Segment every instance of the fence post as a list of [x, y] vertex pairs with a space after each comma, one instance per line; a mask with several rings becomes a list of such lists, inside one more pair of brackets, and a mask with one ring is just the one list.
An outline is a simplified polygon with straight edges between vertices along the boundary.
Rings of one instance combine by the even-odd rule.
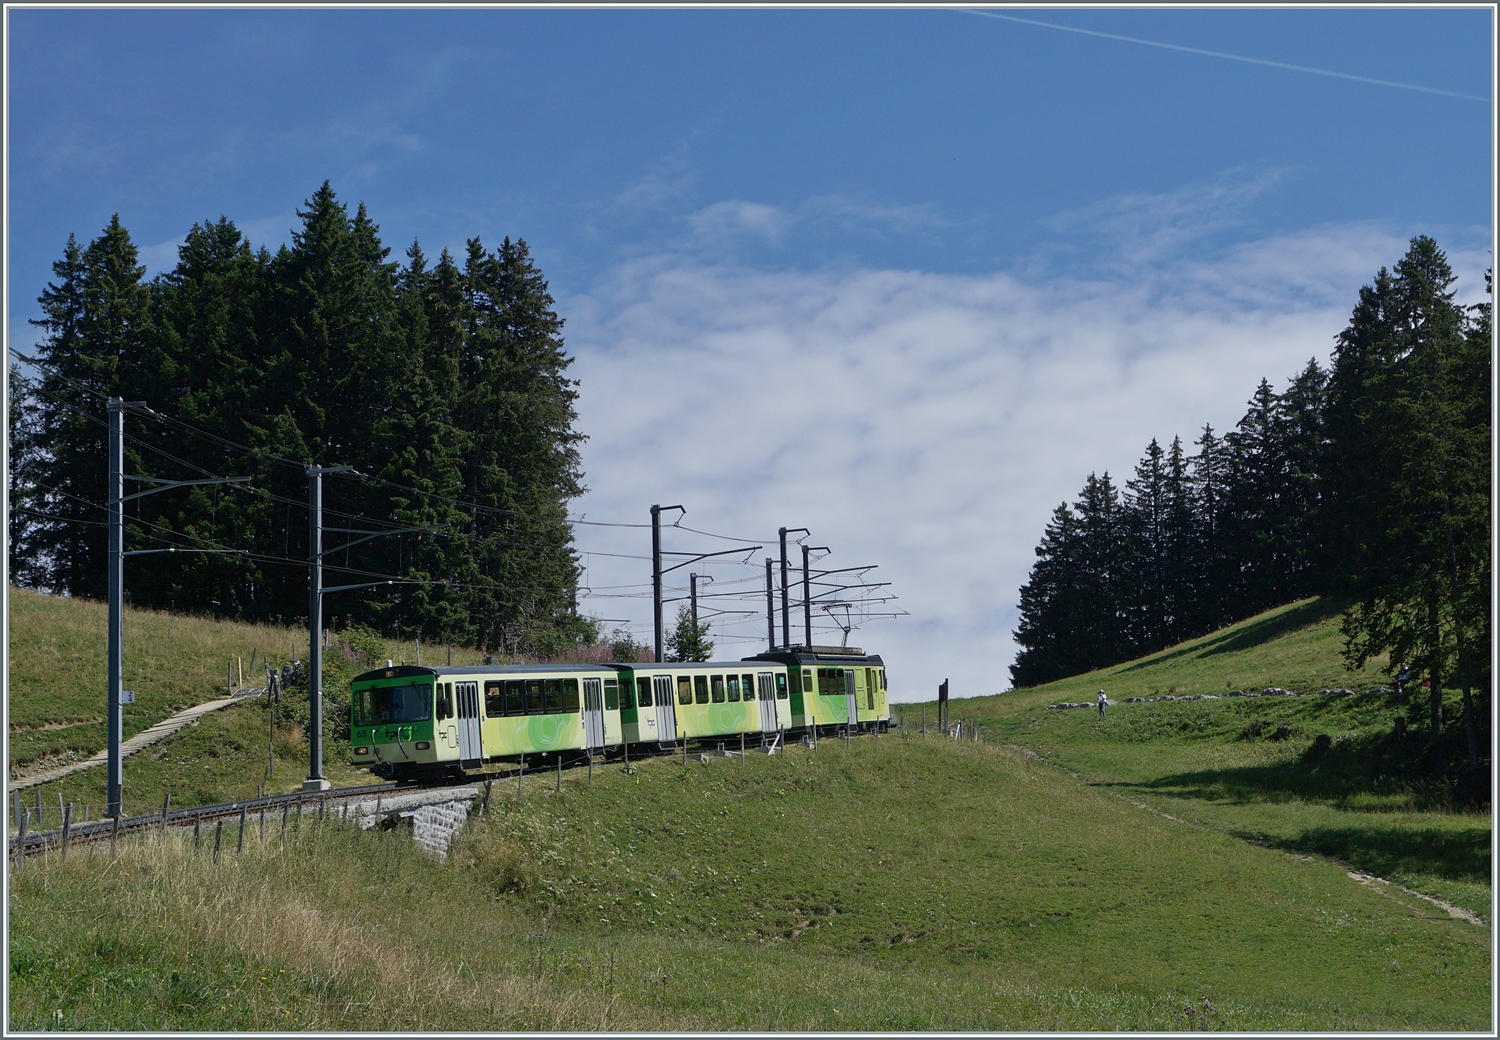
[[561, 793], [562, 789], [562, 767], [561, 754], [559, 751], [556, 761], [556, 793]]
[[72, 815], [72, 805], [70, 803], [65, 806], [63, 812], [61, 846], [61, 858], [65, 861], [69, 847]]
[[19, 789], [12, 791], [13, 797], [13, 807], [15, 824], [19, 829], [21, 820], [21, 810], [19, 798]]
[[493, 779], [486, 780], [484, 792], [481, 803], [480, 811], [480, 815], [483, 816], [487, 813], [487, 808], [490, 797]]
[[244, 832], [246, 828], [248, 806], [242, 805], [239, 824], [236, 855], [238, 859], [242, 853], [243, 846]]
[[23, 810], [20, 818], [18, 834], [16, 841], [16, 864], [18, 868], [24, 862], [25, 854], [25, 845], [28, 834], [30, 821], [30, 809]]
[[216, 828], [212, 860], [215, 864], [220, 850], [222, 833], [222, 827], [223, 821], [221, 817], [216, 824]]
[[286, 830], [291, 801], [283, 802], [283, 815], [281, 823], [280, 836], [280, 843], [284, 848]]
[[113, 825], [111, 830], [110, 849], [112, 857], [116, 853], [117, 841], [119, 830], [121, 817], [123, 814], [123, 807], [120, 812], [117, 812], [113, 819]]
[[262, 848], [265, 844], [266, 814], [266, 807], [263, 803], [260, 810], [259, 833], [259, 842]]
[[524, 775], [525, 759], [524, 753], [520, 755], [519, 766], [517, 773], [517, 783], [516, 798], [519, 800], [522, 790], [522, 779]]
[[201, 837], [201, 812], [194, 815], [193, 840], [193, 847], [195, 856], [199, 852]]
[[164, 796], [161, 815], [161, 833], [164, 839], [166, 833], [167, 821], [170, 808], [171, 798], [169, 791]]
[[745, 755], [745, 735], [742, 731], [740, 734], [740, 762], [742, 765]]
[[43, 824], [43, 817], [41, 791], [38, 787], [35, 792], [35, 805], [34, 822], [37, 828], [41, 828]]

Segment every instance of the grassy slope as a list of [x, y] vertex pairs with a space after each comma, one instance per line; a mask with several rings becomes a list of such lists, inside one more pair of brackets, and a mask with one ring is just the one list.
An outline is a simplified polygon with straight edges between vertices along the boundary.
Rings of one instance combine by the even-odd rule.
[[[37, 768], [88, 757], [105, 747], [104, 713], [106, 610], [104, 603], [43, 595], [13, 588], [11, 592], [9, 742], [9, 766]], [[125, 686], [136, 691], [136, 703], [125, 708], [124, 729], [127, 738], [181, 709], [225, 696], [225, 662], [238, 657], [246, 668], [247, 685], [263, 684], [262, 658], [279, 665], [306, 656], [306, 629], [246, 624], [129, 609], [125, 613]], [[159, 808], [163, 794], [170, 791], [177, 805], [204, 804], [253, 794], [266, 777], [267, 706], [258, 699], [205, 717], [199, 724], [125, 760], [125, 794], [128, 812]], [[279, 714], [278, 760], [270, 791], [294, 790], [306, 774], [307, 741]], [[105, 772], [102, 766], [38, 788], [54, 815], [59, 793], [67, 801], [99, 807], [104, 801]], [[325, 773], [338, 783], [365, 777], [328, 756]], [[384, 653], [395, 660], [414, 657], [414, 644], [390, 642]], [[454, 662], [476, 662], [478, 653], [454, 647]], [[37, 792], [28, 789], [25, 800], [33, 802]]]
[[[1226, 629], [1136, 661], [1005, 695], [954, 701], [951, 716], [976, 720], [990, 738], [1026, 747], [1115, 795], [1252, 842], [1334, 857], [1490, 917], [1490, 814], [1434, 810], [1447, 793], [1424, 782], [1426, 744], [1416, 736], [1397, 742], [1391, 734], [1395, 714], [1409, 711], [1414, 734], [1422, 729], [1421, 704], [1397, 705], [1389, 696], [1268, 698], [1116, 705], [1102, 721], [1092, 709], [1048, 710], [1049, 703], [1090, 701], [1101, 687], [1112, 697], [1211, 694], [1276, 686], [1305, 692], [1338, 686], [1362, 691], [1386, 682], [1376, 663], [1356, 674], [1342, 668], [1337, 616], [1315, 599], [1268, 612]], [[1308, 754], [1315, 736], [1326, 733], [1336, 741], [1332, 752], [1318, 760]], [[1265, 737], [1283, 724], [1291, 730], [1292, 738], [1278, 743]], [[1247, 739], [1247, 725], [1260, 722], [1261, 738]], [[1449, 719], [1459, 719], [1457, 703], [1448, 705]]]
[[520, 797], [498, 788], [486, 818], [472, 822], [446, 865], [427, 860], [401, 834], [360, 834], [332, 821], [320, 837], [310, 827], [283, 853], [252, 850], [243, 861], [194, 859], [179, 844], [128, 850], [101, 872], [103, 855], [33, 864], [12, 877], [11, 1028], [792, 1029], [1180, 1029], [1202, 1024], [1229, 1029], [1483, 1029], [1489, 1021], [1489, 934], [1421, 905], [1354, 884], [1338, 869], [1155, 817], [1006, 747], [889, 736], [792, 749], [787, 758], [711, 759], [706, 765], [663, 759], [569, 776], [561, 797], [540, 777]]
[[[86, 854], [31, 865], [11, 878], [11, 1028], [185, 1029], [580, 1028], [695, 1029], [1180, 1029], [1202, 1024], [1233, 1029], [1484, 1029], [1489, 1021], [1490, 936], [1396, 890], [1360, 886], [1329, 860], [1288, 856], [1274, 844], [1345, 854], [1356, 839], [1422, 884], [1449, 883], [1487, 894], [1488, 818], [1400, 809], [1410, 792], [1330, 794], [1300, 770], [1300, 748], [1338, 719], [1375, 726], [1384, 710], [1356, 700], [1272, 699], [1120, 706], [1102, 723], [1089, 711], [1048, 712], [1045, 703], [1083, 699], [1094, 677], [1059, 687], [958, 703], [955, 714], [984, 718], [994, 743], [870, 737], [768, 760], [646, 761], [631, 775], [615, 767], [570, 775], [560, 798], [547, 780], [528, 781], [523, 799], [498, 789], [487, 818], [470, 825], [447, 865], [418, 854], [404, 835], [304, 830], [286, 852], [250, 851], [242, 862], [194, 860], [178, 843], [125, 848], [111, 865]], [[126, 762], [128, 792], [169, 785], [176, 801], [211, 801], [252, 790], [263, 774], [264, 709], [253, 703], [229, 710]], [[1189, 673], [1219, 689], [1213, 663], [1233, 667], [1236, 685], [1370, 685], [1374, 679], [1329, 675], [1327, 621], [1259, 642], [1227, 632], [1213, 646], [1121, 674], [1185, 693]], [[193, 654], [170, 648], [183, 619], [164, 619], [162, 668], [205, 700], [223, 658], [251, 646], [228, 625]], [[1287, 744], [1236, 740], [1238, 713], [1291, 720], [1300, 736]], [[287, 744], [276, 777], [290, 787], [300, 778], [301, 745]], [[1029, 745], [1079, 778], [1000, 744]], [[102, 621], [78, 635], [102, 644]]]

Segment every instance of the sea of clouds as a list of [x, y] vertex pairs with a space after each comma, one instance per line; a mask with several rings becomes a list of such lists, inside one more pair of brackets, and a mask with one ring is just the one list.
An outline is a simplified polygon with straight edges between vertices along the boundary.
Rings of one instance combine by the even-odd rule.
[[[669, 577], [669, 596], [683, 596], [689, 570], [715, 576], [715, 591], [741, 591], [745, 598], [703, 599], [704, 608], [750, 611], [716, 618], [717, 657], [736, 657], [765, 647], [764, 556], [775, 556], [778, 526], [810, 528], [810, 543], [834, 549], [816, 567], [880, 566], [869, 579], [887, 581], [906, 617], [868, 622], [849, 641], [885, 656], [894, 700], [930, 699], [941, 679], [951, 678], [954, 697], [1007, 690], [1018, 597], [1050, 510], [1075, 496], [1088, 472], [1108, 471], [1123, 484], [1150, 438], [1194, 440], [1206, 421], [1221, 432], [1235, 424], [1262, 376], [1279, 389], [1312, 357], [1325, 364], [1363, 283], [1403, 254], [1405, 239], [1377, 229], [1320, 228], [1240, 246], [1213, 260], [1149, 265], [1104, 280], [1028, 279], [1008, 274], [973, 276], [893, 270], [770, 272], [663, 257], [622, 265], [599, 291], [564, 302], [577, 379], [587, 491], [574, 513], [586, 519], [645, 524], [652, 504], [684, 504], [683, 525], [766, 546], [745, 557], [681, 568]], [[644, 528], [579, 527], [577, 540], [587, 568], [583, 608], [650, 639], [650, 532]], [[1451, 252], [1464, 298], [1477, 298], [1487, 253]], [[736, 546], [668, 528], [666, 550], [711, 553]], [[825, 615], [814, 640], [837, 642], [843, 636]], [[801, 642], [801, 617], [793, 596], [792, 641]]]

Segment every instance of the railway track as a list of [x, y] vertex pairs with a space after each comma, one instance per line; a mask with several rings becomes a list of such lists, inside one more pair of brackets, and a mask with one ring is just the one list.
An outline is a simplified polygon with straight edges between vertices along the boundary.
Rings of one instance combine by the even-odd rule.
[[323, 792], [297, 792], [125, 817], [110, 818], [48, 830], [11, 834], [8, 841], [8, 855], [13, 863], [23, 862], [27, 857], [82, 844], [116, 841], [122, 837], [148, 832], [153, 829], [196, 827], [228, 819], [259, 817], [263, 811], [269, 816], [287, 812], [327, 811], [328, 807], [377, 796], [463, 785], [514, 776], [514, 772], [493, 772], [439, 780], [392, 782], [333, 789]]
[[[438, 778], [388, 782], [333, 789], [322, 792], [297, 792], [179, 809], [78, 823], [43, 831], [22, 830], [8, 837], [7, 855], [12, 863], [21, 864], [27, 857], [62, 850], [76, 845], [118, 841], [121, 837], [169, 828], [196, 827], [229, 819], [271, 816], [275, 810], [305, 812], [324, 810], [344, 802], [366, 800], [372, 795], [380, 796], [514, 779], [524, 768], [520, 765], [510, 768]], [[648, 749], [637, 744], [632, 757], [651, 758], [686, 754], [685, 742]], [[590, 756], [582, 753], [571, 759], [561, 758], [560, 766], [566, 769], [587, 767]], [[551, 766], [526, 770], [534, 776], [560, 765], [556, 758]]]

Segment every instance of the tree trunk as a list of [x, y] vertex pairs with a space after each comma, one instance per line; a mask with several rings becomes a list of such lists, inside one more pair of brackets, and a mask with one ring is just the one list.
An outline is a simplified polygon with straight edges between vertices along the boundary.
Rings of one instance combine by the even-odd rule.
[[1463, 687], [1463, 701], [1466, 733], [1468, 746], [1469, 768], [1471, 772], [1477, 772], [1479, 768], [1479, 758], [1475, 716], [1470, 684], [1466, 681]]

